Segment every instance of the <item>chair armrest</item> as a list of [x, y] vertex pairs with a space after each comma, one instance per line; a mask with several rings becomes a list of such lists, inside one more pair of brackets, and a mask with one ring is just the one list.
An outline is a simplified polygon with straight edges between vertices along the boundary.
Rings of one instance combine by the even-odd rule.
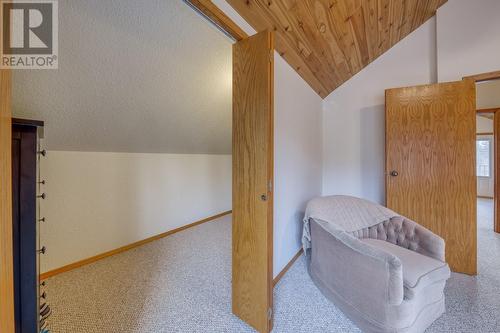
[[406, 219], [405, 223], [408, 223], [414, 227], [414, 238], [417, 243], [417, 248], [414, 250], [419, 253], [443, 262], [445, 262], [445, 243], [444, 239], [424, 227], [413, 221]]
[[321, 221], [311, 220], [311, 235], [312, 243], [310, 268], [312, 273], [333, 289], [346, 300], [357, 307], [364, 308], [368, 311], [372, 307], [377, 307], [381, 304], [398, 305], [402, 303], [404, 295], [402, 265], [398, 257], [364, 243], [346, 232], [335, 229], [330, 225]]

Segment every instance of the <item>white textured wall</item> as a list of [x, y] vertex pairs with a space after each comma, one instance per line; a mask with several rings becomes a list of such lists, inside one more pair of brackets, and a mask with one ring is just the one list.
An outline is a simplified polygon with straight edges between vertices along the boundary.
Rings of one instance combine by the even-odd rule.
[[321, 128], [322, 100], [279, 55], [275, 53], [275, 135], [274, 174], [275, 179], [274, 224], [274, 276], [280, 272], [301, 247], [302, 223], [307, 201], [321, 194], [322, 180], [322, 137]]
[[385, 89], [429, 83], [434, 82], [436, 77], [435, 54], [435, 20], [434, 17], [330, 94], [324, 101], [323, 138], [324, 155], [323, 172], [323, 195], [342, 194], [352, 195], [383, 203], [385, 199], [384, 169], [385, 161]]
[[[279, 55], [275, 52], [275, 133], [275, 161], [274, 238], [274, 258], [273, 267], [275, 277], [301, 248], [300, 238], [302, 233], [302, 221], [306, 204], [308, 200], [321, 194], [322, 178], [321, 172], [322, 162], [322, 133], [321, 122], [322, 100]], [[242, 19], [226, 1], [221, 0], [212, 1], [236, 23], [250, 35], [254, 34], [255, 30]]]
[[126, 245], [231, 209], [231, 155], [144, 154], [49, 151], [47, 157], [43, 159], [41, 164], [42, 176], [48, 182], [44, 189], [48, 196], [41, 206], [42, 216], [47, 217], [47, 222], [41, 226], [41, 236], [48, 252], [42, 259], [42, 272], [46, 271]]
[[464, 76], [500, 70], [500, 0], [450, 0], [437, 11], [437, 33], [438, 77], [440, 82], [459, 80]]

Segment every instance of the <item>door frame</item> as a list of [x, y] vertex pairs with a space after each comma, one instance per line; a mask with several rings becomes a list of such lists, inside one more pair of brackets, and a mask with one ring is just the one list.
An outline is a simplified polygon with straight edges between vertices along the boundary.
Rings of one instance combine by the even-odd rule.
[[[250, 308], [251, 309], [252, 305], [242, 303], [241, 299], [249, 299], [248, 295], [241, 295], [244, 297], [235, 297], [234, 284], [233, 280], [232, 303], [233, 313], [261, 332], [264, 333], [271, 331], [273, 324], [273, 305], [272, 294], [274, 285], [273, 282], [273, 241], [272, 237], [273, 229], [273, 180], [273, 176], [268, 182], [268, 197], [270, 208], [268, 211], [268, 237], [267, 241], [270, 248], [267, 260], [268, 282], [266, 287], [269, 297], [266, 323], [262, 325], [261, 320], [256, 320], [247, 316], [244, 312]], [[210, 0], [183, 0], [186, 3], [216, 27], [236, 42], [252, 37], [247, 34]], [[271, 69], [270, 87], [274, 87], [274, 78], [273, 73], [274, 61], [273, 54], [267, 51], [265, 56], [269, 58]], [[232, 251], [232, 271], [234, 274], [234, 258], [239, 257], [234, 245], [234, 226], [233, 224]], [[269, 49], [274, 50], [273, 32], [262, 32], [269, 35], [271, 45]], [[271, 100], [270, 102], [271, 114], [273, 114], [274, 100], [273, 101], [274, 94], [271, 90]], [[268, 173], [273, 174], [273, 154], [270, 158], [271, 162]], [[235, 172], [235, 161], [233, 155], [233, 177]], [[273, 146], [273, 133], [271, 133], [270, 145]], [[271, 124], [271, 128], [274, 128], [273, 122], [274, 116], [270, 118]], [[235, 96], [233, 91], [233, 109], [235, 104]], [[233, 197], [235, 193], [233, 180]], [[233, 217], [235, 214], [235, 210], [233, 206]], [[236, 284], [243, 285], [241, 281]], [[234, 134], [234, 123], [233, 125], [233, 136]], [[241, 291], [236, 292], [241, 294]], [[233, 198], [233, 205], [235, 201]]]
[[[484, 114], [493, 114], [493, 139], [492, 139], [494, 147], [492, 155], [494, 168], [493, 173], [494, 180], [493, 184], [494, 192], [493, 190], [494, 211], [494, 215], [493, 228], [496, 233], [500, 233], [500, 216], [499, 212], [500, 206], [500, 182], [498, 179], [500, 176], [500, 166], [496, 166], [499, 162], [500, 151], [500, 147], [496, 147], [500, 145], [500, 106], [499, 108], [477, 109], [476, 113], [477, 115]], [[478, 133], [479, 136], [482, 133]]]
[[[271, 331], [273, 324], [273, 308], [272, 291], [274, 286], [273, 281], [273, 241], [272, 237], [273, 229], [273, 188], [272, 190], [273, 176], [268, 181], [268, 212], [267, 241], [269, 251], [266, 260], [268, 280], [265, 287], [265, 292], [268, 296], [268, 300], [266, 310], [266, 320], [262, 319], [262, 313], [259, 304], [251, 304], [246, 301], [253, 299], [247, 293], [247, 288], [253, 285], [248, 282], [252, 279], [237, 277], [238, 281], [235, 281], [235, 272], [241, 273], [243, 271], [249, 271], [247, 265], [248, 258], [244, 260], [238, 249], [236, 249], [235, 244], [235, 236], [234, 217], [237, 213], [235, 207], [233, 207], [232, 261], [232, 310], [234, 314], [258, 330], [263, 333]], [[249, 36], [220, 9], [209, 0], [185, 0], [183, 1], [225, 34], [236, 42], [240, 42], [257, 35]], [[273, 122], [274, 118], [273, 113], [274, 104], [272, 87], [274, 86], [274, 61], [273, 54], [266, 50], [265, 57], [269, 59], [270, 65], [270, 80], [269, 84], [271, 88], [270, 112], [272, 116], [270, 122], [272, 132], [274, 127]], [[234, 195], [236, 196], [234, 176], [238, 163], [235, 163], [234, 151], [235, 147], [234, 140], [234, 107], [237, 103], [235, 102], [234, 81], [233, 82], [233, 195], [233, 206], [235, 202]], [[247, 235], [244, 237], [239, 237], [239, 243], [243, 240], [251, 247], [254, 235]], [[274, 51], [273, 32], [262, 32], [268, 36], [270, 42], [269, 49]], [[273, 175], [273, 162], [274, 154], [272, 154], [268, 168], [268, 175]], [[270, 136], [270, 140], [271, 152], [274, 143], [273, 134], [271, 131]], [[247, 226], [241, 228], [240, 233], [251, 229]], [[252, 288], [257, 293], [261, 293], [256, 288]], [[235, 260], [239, 265], [235, 267]], [[258, 314], [249, 314], [253, 312], [258, 312]]]
[[[496, 233], [500, 233], [500, 180], [498, 179], [500, 176], [500, 165], [498, 164], [500, 157], [500, 108], [478, 109], [476, 114], [485, 113], [494, 113], [493, 121], [494, 127], [493, 132], [494, 152], [493, 150], [494, 172], [494, 230]], [[463, 77], [463, 80], [473, 80], [476, 84], [481, 82], [500, 79], [500, 71], [495, 71]]]
[[11, 85], [11, 70], [0, 70], [0, 174], [0, 332], [10, 333], [14, 333], [14, 290], [13, 267], [13, 250], [12, 227], [12, 173], [11, 166], [12, 162], [11, 135], [12, 126], [11, 101], [12, 86]]

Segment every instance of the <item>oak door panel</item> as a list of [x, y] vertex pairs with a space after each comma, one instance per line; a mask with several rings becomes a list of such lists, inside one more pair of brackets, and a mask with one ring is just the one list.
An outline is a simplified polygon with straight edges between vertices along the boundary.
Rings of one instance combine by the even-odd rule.
[[462, 81], [386, 90], [386, 198], [388, 207], [426, 227], [446, 240], [446, 259], [453, 271], [476, 275], [477, 268], [476, 211], [475, 139], [476, 134], [475, 84], [471, 79]]
[[272, 316], [269, 315], [272, 308], [273, 274], [272, 270], [273, 238], [273, 200], [271, 184], [273, 177], [273, 41], [272, 34], [266, 31], [233, 44], [233, 218], [232, 241], [232, 305], [233, 313], [259, 331], [265, 333], [272, 329]]

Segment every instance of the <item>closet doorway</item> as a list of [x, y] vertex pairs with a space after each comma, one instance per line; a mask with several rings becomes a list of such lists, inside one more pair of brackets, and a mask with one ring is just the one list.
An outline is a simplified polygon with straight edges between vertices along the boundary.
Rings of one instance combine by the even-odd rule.
[[[272, 328], [272, 308], [273, 274], [272, 270], [273, 236], [273, 119], [273, 84], [274, 80], [273, 35], [269, 32], [263, 32], [251, 37], [240, 33], [233, 49], [233, 221], [232, 260], [233, 272], [233, 313], [261, 332], [269, 332]], [[1, 212], [0, 237], [0, 331], [10, 333], [14, 331], [13, 299], [12, 294], [12, 265], [11, 236], [12, 230], [10, 150], [11, 138], [10, 132], [12, 115], [10, 101], [11, 89], [10, 72], [2, 69], [1, 88], [0, 146], [1, 158], [0, 176], [2, 181], [0, 201]], [[212, 22], [222, 20], [229, 28], [224, 30], [230, 34], [241, 32], [240, 29], [207, 1], [193, 1], [196, 5], [213, 10], [208, 16]]]
[[273, 325], [273, 221], [274, 117], [274, 33], [266, 31], [258, 33], [250, 37], [216, 6], [211, 1], [199, 0], [185, 0], [189, 5], [236, 42], [233, 46], [233, 151], [233, 173], [232, 272], [232, 310], [235, 315], [262, 333], [271, 332]]
[[488, 222], [488, 229], [493, 229], [496, 233], [500, 233], [500, 183], [498, 177], [500, 177], [500, 166], [499, 161], [500, 149], [500, 71], [499, 71], [472, 76], [465, 78], [473, 80], [476, 84], [477, 114], [476, 161], [477, 184], [478, 196], [478, 215], [486, 215], [483, 217], [490, 221], [490, 215], [492, 215], [492, 223]]

